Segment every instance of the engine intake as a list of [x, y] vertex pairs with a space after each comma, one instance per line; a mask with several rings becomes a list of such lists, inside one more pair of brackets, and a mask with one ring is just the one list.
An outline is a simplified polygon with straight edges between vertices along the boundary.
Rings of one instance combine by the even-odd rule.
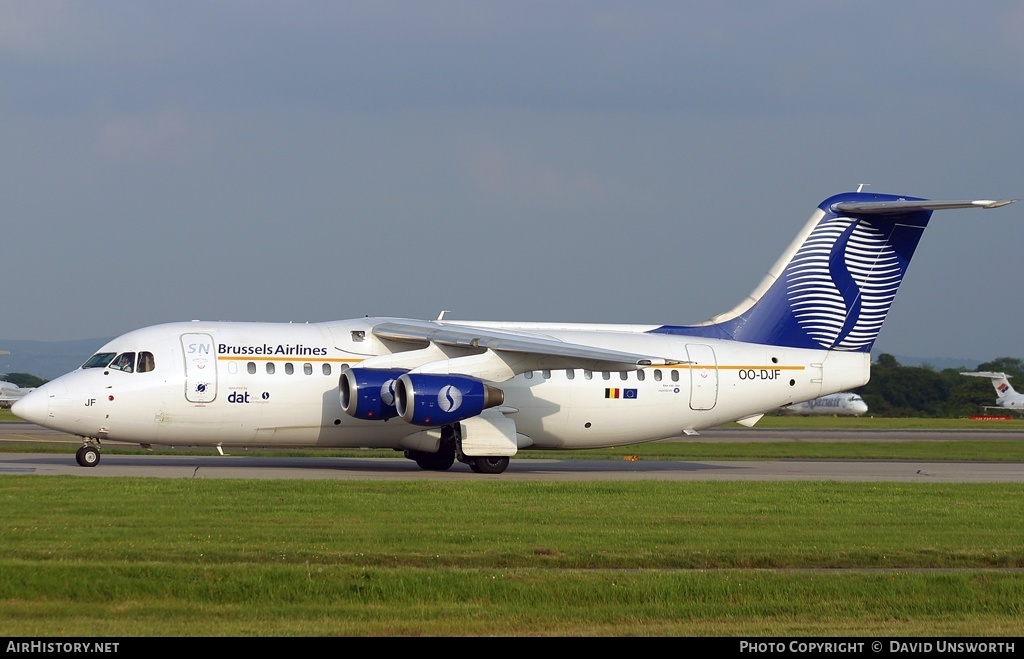
[[352, 417], [368, 420], [385, 420], [398, 415], [395, 405], [395, 384], [398, 378], [408, 371], [400, 369], [376, 369], [355, 367], [343, 371], [339, 380], [339, 398], [342, 409]]
[[422, 426], [439, 426], [457, 422], [478, 415], [482, 410], [502, 404], [504, 400], [504, 392], [476, 378], [467, 376], [405, 373], [397, 379], [394, 390], [397, 415], [409, 423]]

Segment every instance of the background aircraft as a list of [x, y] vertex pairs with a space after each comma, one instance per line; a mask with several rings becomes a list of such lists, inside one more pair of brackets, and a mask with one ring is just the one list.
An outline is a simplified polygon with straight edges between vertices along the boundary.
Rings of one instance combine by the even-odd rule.
[[961, 375], [989, 378], [997, 394], [996, 406], [982, 406], [987, 409], [1004, 409], [1024, 413], [1024, 395], [1016, 392], [1009, 382], [1009, 376], [1001, 372], [994, 372], [987, 371], [983, 372], [962, 372]]
[[5, 381], [0, 381], [0, 407], [11, 407], [13, 403], [21, 398], [28, 393], [35, 390], [35, 388], [23, 388], [19, 387], [13, 383]]
[[799, 415], [822, 415], [859, 416], [867, 413], [868, 407], [858, 394], [847, 392], [839, 392], [810, 400], [781, 407], [779, 411], [784, 414]]
[[697, 325], [626, 325], [563, 323], [481, 322], [368, 317], [309, 324], [218, 322], [170, 323], [136, 330], [108, 342], [79, 369], [48, 382], [15, 403], [13, 413], [28, 421], [84, 437], [76, 458], [84, 467], [98, 464], [101, 441], [208, 447], [359, 447], [395, 449], [426, 470], [448, 470], [458, 459], [477, 473], [501, 474], [519, 449], [579, 449], [621, 446], [689, 434], [731, 422], [753, 426], [767, 410], [862, 386], [869, 381], [873, 345], [933, 210], [1004, 207], [1009, 201], [938, 201], [855, 191], [824, 199], [756, 289], [732, 309]]

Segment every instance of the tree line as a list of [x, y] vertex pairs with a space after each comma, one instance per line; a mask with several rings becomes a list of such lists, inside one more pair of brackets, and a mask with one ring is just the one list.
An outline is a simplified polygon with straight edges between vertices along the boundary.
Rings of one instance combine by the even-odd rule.
[[0, 375], [0, 380], [9, 382], [21, 388], [32, 388], [40, 386], [48, 381], [27, 373], [10, 373], [5, 375]]
[[868, 406], [870, 416], [957, 418], [986, 412], [982, 406], [995, 404], [996, 393], [989, 379], [968, 377], [959, 374], [968, 371], [993, 371], [1006, 373], [1011, 379], [1011, 383], [1024, 380], [1024, 362], [1017, 358], [1002, 357], [980, 364], [975, 368], [948, 368], [940, 371], [926, 364], [916, 367], [900, 365], [893, 355], [880, 354], [873, 363], [870, 382], [857, 390]]

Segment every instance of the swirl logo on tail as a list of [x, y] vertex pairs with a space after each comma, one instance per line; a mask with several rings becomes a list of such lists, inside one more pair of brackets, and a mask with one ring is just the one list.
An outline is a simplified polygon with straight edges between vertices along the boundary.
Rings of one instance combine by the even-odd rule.
[[787, 294], [791, 310], [802, 329], [823, 348], [842, 350], [856, 350], [872, 343], [880, 330], [906, 270], [885, 235], [867, 221], [841, 217], [820, 224], [813, 230], [786, 269]]

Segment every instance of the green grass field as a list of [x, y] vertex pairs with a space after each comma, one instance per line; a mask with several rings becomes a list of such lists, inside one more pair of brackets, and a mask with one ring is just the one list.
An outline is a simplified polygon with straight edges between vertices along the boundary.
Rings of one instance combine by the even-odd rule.
[[308, 482], [10, 476], [0, 476], [0, 625], [8, 636], [240, 636], [681, 635], [1019, 635], [1024, 618], [1024, 487], [1015, 484], [663, 483], [593, 483], [312, 481]]
[[[1, 475], [0, 485], [0, 629], [9, 636], [598, 636], [1019, 636], [1024, 619], [1024, 486], [1016, 484], [661, 482], [526, 483], [500, 480], [445, 482], [201, 480]], [[558, 453], [524, 451], [519, 457], [567, 457], [617, 459], [716, 459], [790, 456], [1001, 460], [1024, 461], [1017, 442], [998, 438], [987, 440], [884, 442], [659, 442], [616, 449]], [[766, 427], [861, 424], [878, 420], [765, 417]], [[925, 429], [977, 428], [979, 423], [962, 420], [890, 420]], [[70, 453], [67, 443], [46, 448]], [[389, 451], [351, 454], [395, 456]], [[1011, 429], [1019, 421], [990, 426]]]

